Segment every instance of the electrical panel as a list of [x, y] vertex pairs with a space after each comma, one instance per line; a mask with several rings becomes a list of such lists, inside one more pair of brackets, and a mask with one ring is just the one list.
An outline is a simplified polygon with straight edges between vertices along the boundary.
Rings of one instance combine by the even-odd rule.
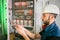
[[[15, 26], [17, 24], [22, 25], [27, 29], [32, 32], [33, 32], [34, 24], [34, 0], [12, 0], [12, 19], [14, 23]], [[17, 35], [18, 35], [18, 34], [17, 33]]]
[[13, 0], [12, 5], [13, 10], [12, 8], [13, 11], [11, 12], [13, 12], [12, 15], [13, 22], [16, 24], [24, 25], [24, 27], [28, 27], [33, 28], [34, 26], [34, 1], [32, 0]]

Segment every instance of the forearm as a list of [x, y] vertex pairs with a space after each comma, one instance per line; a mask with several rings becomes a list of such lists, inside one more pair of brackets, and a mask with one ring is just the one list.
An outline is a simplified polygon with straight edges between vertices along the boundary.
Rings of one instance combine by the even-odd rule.
[[[17, 30], [18, 33], [24, 37], [25, 40], [30, 40], [29, 37], [33, 39], [36, 38], [37, 35], [39, 37], [40, 36], [29, 31], [22, 26], [18, 25], [15, 28]], [[30, 36], [28, 37], [28, 36]], [[28, 35], [28, 36], [27, 35]]]
[[28, 36], [27, 35], [23, 35], [24, 39], [26, 40], [30, 40]]
[[25, 30], [26, 34], [33, 39], [40, 39], [41, 37], [41, 35], [39, 33], [35, 34], [32, 33], [26, 29]]
[[22, 34], [19, 32], [18, 32], [22, 37], [23, 35], [24, 40], [30, 40], [26, 33]]
[[26, 29], [24, 29], [25, 33], [31, 38], [34, 39], [35, 35], [35, 34], [31, 32]]

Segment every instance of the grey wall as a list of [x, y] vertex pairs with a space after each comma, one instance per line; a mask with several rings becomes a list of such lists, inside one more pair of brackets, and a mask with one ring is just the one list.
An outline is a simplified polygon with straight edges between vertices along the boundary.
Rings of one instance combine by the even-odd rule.
[[34, 12], [35, 18], [35, 29], [36, 27], [35, 32], [38, 33], [42, 30], [41, 26], [42, 28], [42, 22], [41, 18], [43, 9], [46, 4], [47, 6], [47, 1], [49, 0], [39, 0], [35, 1], [35, 7], [34, 5], [35, 9], [34, 7], [35, 11], [34, 9], [35, 14]]

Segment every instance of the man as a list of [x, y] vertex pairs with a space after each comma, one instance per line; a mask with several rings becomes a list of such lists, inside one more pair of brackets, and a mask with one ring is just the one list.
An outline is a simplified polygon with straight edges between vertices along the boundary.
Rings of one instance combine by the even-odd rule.
[[47, 26], [45, 27], [44, 27], [42, 31], [36, 34], [32, 33], [26, 29], [22, 26], [20, 25], [16, 25], [15, 29], [16, 29], [19, 34], [24, 37], [25, 40], [30, 40], [30, 38], [35, 39], [36, 38], [40, 38], [42, 40], [60, 40], [60, 30], [58, 26], [56, 25], [55, 20], [56, 17], [59, 13], [59, 8], [55, 5], [50, 4], [48, 5], [47, 5], [43, 11], [42, 18], [43, 24]]

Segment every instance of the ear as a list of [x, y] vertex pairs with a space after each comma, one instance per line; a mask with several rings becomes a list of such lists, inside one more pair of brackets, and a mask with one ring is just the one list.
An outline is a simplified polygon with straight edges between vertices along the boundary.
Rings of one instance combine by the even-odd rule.
[[53, 19], [55, 17], [52, 15], [50, 15], [50, 19]]

